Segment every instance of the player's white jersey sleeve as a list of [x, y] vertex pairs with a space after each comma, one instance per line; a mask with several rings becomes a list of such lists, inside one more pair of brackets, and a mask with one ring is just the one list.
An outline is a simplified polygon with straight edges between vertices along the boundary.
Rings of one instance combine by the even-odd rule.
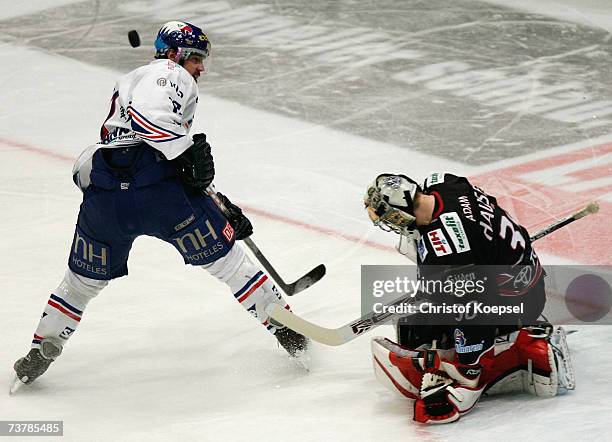
[[116, 84], [111, 99], [109, 113], [101, 128], [99, 142], [85, 149], [75, 164], [73, 170], [74, 181], [82, 190], [89, 185], [93, 154], [100, 148], [118, 148], [135, 145], [143, 141], [164, 154], [168, 160], [176, 158], [193, 144], [189, 133], [198, 99], [196, 82], [185, 69], [173, 62], [165, 59], [155, 61], [134, 70], [120, 78]]
[[143, 76], [137, 81], [131, 91], [131, 95], [127, 110], [130, 120], [131, 129], [136, 136], [164, 154], [167, 159], [174, 159], [191, 146], [192, 140], [188, 135], [193, 119], [197, 102], [197, 84], [190, 74], [180, 66], [168, 60], [157, 60], [149, 65]]

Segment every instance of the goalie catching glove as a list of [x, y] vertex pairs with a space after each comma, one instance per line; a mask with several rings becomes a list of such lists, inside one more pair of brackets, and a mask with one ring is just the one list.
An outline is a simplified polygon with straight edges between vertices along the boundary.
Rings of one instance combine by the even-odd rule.
[[180, 175], [184, 185], [198, 190], [203, 191], [212, 183], [215, 173], [213, 157], [211, 153], [211, 146], [206, 140], [206, 135], [202, 133], [193, 135], [193, 144], [177, 158], [180, 169]]
[[226, 196], [218, 192], [217, 196], [225, 208], [225, 214], [230, 224], [235, 232], [235, 240], [242, 240], [252, 235], [253, 231], [252, 225], [249, 219], [245, 216], [240, 208], [232, 203]]

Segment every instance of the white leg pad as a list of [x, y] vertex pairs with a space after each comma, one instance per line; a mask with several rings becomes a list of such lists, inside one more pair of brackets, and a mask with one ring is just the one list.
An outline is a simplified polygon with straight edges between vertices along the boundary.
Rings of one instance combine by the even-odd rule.
[[276, 332], [278, 325], [271, 322], [265, 308], [274, 302], [288, 309], [289, 307], [266, 273], [252, 263], [240, 245], [235, 245], [225, 257], [218, 260], [211, 265], [204, 267], [211, 274], [228, 285], [237, 301], [253, 316], [272, 333]]
[[96, 280], [88, 278], [67, 270], [63, 279], [55, 291], [51, 294], [38, 325], [32, 343], [32, 347], [38, 347], [43, 339], [47, 339], [62, 347], [74, 333], [81, 319], [88, 302], [100, 293], [102, 289], [108, 285], [108, 281]]
[[238, 269], [247, 258], [244, 250], [240, 244], [235, 244], [228, 253], [228, 254], [212, 263], [201, 267], [208, 271], [213, 276], [223, 282], [227, 283], [229, 279], [235, 275]]

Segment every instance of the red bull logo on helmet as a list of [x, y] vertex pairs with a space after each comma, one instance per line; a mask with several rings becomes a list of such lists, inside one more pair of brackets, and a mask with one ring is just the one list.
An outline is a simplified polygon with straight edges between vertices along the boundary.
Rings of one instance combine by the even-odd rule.
[[187, 24], [179, 29], [183, 34], [188, 33], [193, 33], [193, 28]]

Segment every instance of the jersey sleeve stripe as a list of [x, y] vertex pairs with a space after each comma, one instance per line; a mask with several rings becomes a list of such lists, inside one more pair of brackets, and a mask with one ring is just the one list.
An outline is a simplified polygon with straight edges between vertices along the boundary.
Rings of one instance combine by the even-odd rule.
[[128, 112], [132, 119], [132, 129], [139, 137], [153, 141], [171, 141], [180, 138], [184, 136], [165, 129], [149, 121], [141, 114], [132, 107], [128, 107]]

